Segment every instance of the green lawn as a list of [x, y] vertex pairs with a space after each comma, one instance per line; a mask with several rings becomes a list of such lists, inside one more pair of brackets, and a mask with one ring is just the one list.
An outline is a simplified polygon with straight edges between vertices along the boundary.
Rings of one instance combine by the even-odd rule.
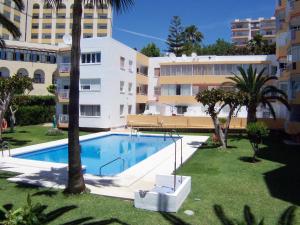
[[[4, 141], [8, 141], [10, 145], [10, 148], [24, 147], [25, 146], [42, 143], [67, 138], [67, 131], [63, 131], [63, 134], [58, 136], [47, 136], [46, 134], [50, 127], [46, 127], [41, 125], [33, 125], [29, 126], [19, 126], [15, 128], [15, 132], [10, 134], [9, 130], [3, 133], [3, 139]], [[89, 132], [80, 132], [80, 135], [89, 134]]]
[[[74, 205], [79, 207], [65, 214], [58, 220], [50, 224], [62, 224], [74, 220], [82, 218], [87, 220], [92, 217], [88, 222], [107, 220], [109, 221], [94, 224], [116, 224], [112, 218], [116, 218], [125, 224], [140, 225], [186, 224], [207, 225], [216, 225], [220, 224], [216, 218], [212, 208], [214, 204], [221, 204], [228, 215], [239, 219], [241, 218], [244, 204], [248, 204], [258, 218], [264, 217], [266, 225], [275, 225], [279, 215], [284, 209], [292, 204], [300, 206], [300, 151], [285, 148], [280, 142], [282, 136], [273, 136], [263, 148], [260, 154], [261, 162], [254, 164], [247, 162], [252, 153], [249, 142], [242, 136], [233, 136], [229, 140], [230, 149], [226, 151], [221, 150], [209, 144], [196, 153], [179, 171], [180, 174], [192, 176], [192, 191], [180, 210], [177, 214], [164, 214], [135, 209], [132, 202], [128, 201], [88, 194], [77, 196], [66, 196], [60, 191], [25, 186], [7, 182], [5, 178], [11, 176], [4, 172], [0, 173], [0, 204], [11, 203], [17, 207], [24, 204], [27, 193], [35, 194], [33, 201], [49, 205], [48, 211], [64, 206]], [[187, 209], [195, 211], [195, 215], [190, 217], [182, 213]], [[300, 208], [296, 212], [296, 218], [299, 225], [300, 217]]]

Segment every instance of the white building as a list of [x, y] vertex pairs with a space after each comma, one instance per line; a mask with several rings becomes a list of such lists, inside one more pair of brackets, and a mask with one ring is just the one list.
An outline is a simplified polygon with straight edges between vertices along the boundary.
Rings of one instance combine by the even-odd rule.
[[[82, 39], [81, 44], [80, 82], [80, 114], [79, 123], [80, 127], [89, 128], [108, 128], [126, 126], [126, 115], [135, 113], [136, 87], [136, 76], [135, 72], [136, 64], [136, 51], [121, 43], [108, 37], [98, 38]], [[59, 77], [57, 81], [58, 101], [56, 110], [59, 117], [59, 123], [61, 127], [68, 122], [68, 105], [70, 65], [70, 51], [60, 54], [58, 59], [59, 67]]]

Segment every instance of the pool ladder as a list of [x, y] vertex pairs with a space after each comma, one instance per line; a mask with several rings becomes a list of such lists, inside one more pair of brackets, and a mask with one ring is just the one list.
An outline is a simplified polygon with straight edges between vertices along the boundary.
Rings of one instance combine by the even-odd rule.
[[140, 136], [139, 129], [140, 128], [135, 128], [131, 127], [131, 132], [130, 137], [132, 137], [135, 133], [136, 136]]
[[123, 164], [123, 171], [125, 168], [125, 160], [123, 158], [119, 157], [118, 157], [113, 160], [101, 166], [100, 165], [99, 172], [99, 176], [102, 176], [102, 169], [108, 165], [116, 161], [121, 160]]
[[11, 152], [9, 147], [9, 143], [5, 141], [4, 140], [1, 144], [0, 142], [0, 149], [2, 152], [2, 157], [4, 157], [4, 151], [8, 150], [9, 154], [9, 156], [11, 156]]
[[[174, 143], [175, 147], [174, 152], [175, 152], [174, 169], [174, 185], [173, 183], [174, 187], [173, 186], [175, 192], [176, 189], [176, 179], [177, 157], [177, 147], [176, 140], [174, 138], [173, 134], [175, 134], [178, 138], [179, 136], [180, 142], [180, 150], [181, 158], [180, 167], [181, 167], [183, 163], [182, 150], [182, 138], [176, 130], [174, 129], [169, 132], [165, 132], [164, 135], [164, 140], [166, 140], [166, 135], [168, 134], [172, 139]], [[181, 178], [180, 183], [182, 183], [182, 175]]]

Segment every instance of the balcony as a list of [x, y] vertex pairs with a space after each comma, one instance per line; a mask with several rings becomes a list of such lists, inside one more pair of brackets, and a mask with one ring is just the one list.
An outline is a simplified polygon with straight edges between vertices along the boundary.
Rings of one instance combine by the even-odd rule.
[[289, 22], [293, 17], [297, 16], [300, 11], [300, 1], [292, 0], [291, 0], [289, 4], [289, 10], [288, 8], [289, 18]]
[[67, 89], [60, 89], [58, 90], [57, 91], [57, 98], [58, 102], [63, 103], [68, 103], [69, 101], [69, 90]]
[[189, 75], [185, 76], [184, 75], [180, 76], [160, 76], [159, 79], [158, 83], [161, 85], [166, 84], [217, 84], [215, 85], [219, 84], [230, 81], [230, 80], [226, 78], [231, 76], [229, 75]]
[[276, 55], [278, 59], [281, 58], [286, 58], [287, 54], [287, 45], [285, 46], [281, 46], [277, 47], [276, 51]]
[[67, 114], [59, 114], [58, 127], [61, 128], [68, 128], [69, 119], [69, 115]]
[[148, 98], [147, 94], [138, 93], [136, 96], [136, 103], [147, 103], [148, 102]]
[[292, 30], [291, 33], [291, 43], [289, 43], [293, 45], [294, 44], [299, 44], [300, 42], [300, 31], [298, 30]]
[[166, 104], [196, 104], [198, 103], [195, 98], [194, 96], [159, 96], [159, 103]]
[[70, 75], [71, 68], [71, 64], [69, 63], [63, 63], [59, 64], [59, 77], [69, 77]]
[[147, 85], [148, 83], [148, 77], [139, 73], [136, 75], [136, 80], [138, 84], [142, 84]]

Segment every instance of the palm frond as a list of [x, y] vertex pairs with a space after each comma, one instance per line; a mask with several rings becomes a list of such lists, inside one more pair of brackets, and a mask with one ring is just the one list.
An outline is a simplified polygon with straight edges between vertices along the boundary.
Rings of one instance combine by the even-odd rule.
[[0, 48], [5, 48], [6, 44], [5, 46], [5, 42], [0, 36]]
[[286, 99], [288, 97], [286, 93], [287, 92], [285, 92], [282, 90], [272, 85], [267, 85], [269, 86], [264, 87], [262, 91], [262, 95], [266, 95], [272, 93], [276, 95], [277, 94], [283, 95]]
[[296, 206], [291, 206], [287, 208], [280, 217], [279, 220], [278, 225], [292, 225], [296, 223], [294, 223], [295, 221], [295, 214]]
[[8, 19], [1, 13], [0, 14], [0, 24], [1, 24], [3, 28], [7, 29], [9, 33], [11, 33], [14, 38], [19, 38], [21, 35], [21, 33], [18, 27], [12, 22]]
[[269, 101], [265, 101], [265, 103], [268, 107], [274, 120], [276, 120], [276, 114], [274, 109], [272, 105]]
[[13, 0], [16, 6], [16, 7], [19, 11], [23, 11], [25, 7], [24, 4], [23, 0]]
[[287, 107], [287, 109], [291, 110], [290, 109], [290, 106], [287, 99], [280, 96], [266, 96], [268, 97], [264, 97], [264, 100], [268, 101], [272, 100], [276, 100], [278, 101]]

